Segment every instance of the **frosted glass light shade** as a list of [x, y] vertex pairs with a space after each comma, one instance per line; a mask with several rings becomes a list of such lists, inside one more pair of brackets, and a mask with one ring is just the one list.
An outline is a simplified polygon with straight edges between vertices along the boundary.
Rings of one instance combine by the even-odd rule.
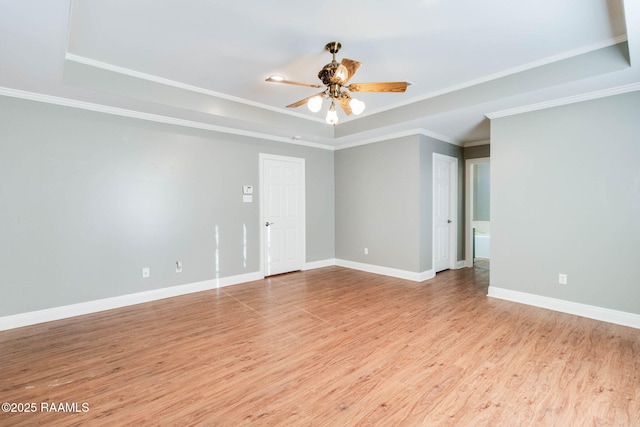
[[307, 103], [309, 110], [315, 113], [319, 111], [320, 111], [322, 104], [322, 97], [318, 96], [313, 96], [315, 97], [310, 98], [308, 102]]
[[364, 111], [365, 107], [365, 103], [355, 98], [352, 98], [349, 103], [350, 106], [353, 114], [358, 115], [362, 113]]
[[332, 103], [327, 112], [326, 121], [329, 124], [335, 125], [338, 121], [338, 118], [334, 103]]

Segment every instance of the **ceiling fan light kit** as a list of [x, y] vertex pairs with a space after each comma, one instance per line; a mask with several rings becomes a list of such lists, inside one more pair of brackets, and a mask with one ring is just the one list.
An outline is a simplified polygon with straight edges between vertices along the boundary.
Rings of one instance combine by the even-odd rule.
[[364, 111], [365, 107], [365, 103], [353, 97], [349, 103], [349, 104], [351, 108], [354, 115], [358, 115], [362, 113]]
[[408, 85], [407, 82], [358, 83], [346, 85], [362, 64], [352, 59], [343, 58], [339, 64], [336, 60], [336, 55], [342, 44], [334, 41], [326, 44], [324, 48], [332, 54], [332, 61], [324, 66], [318, 73], [318, 78], [322, 81], [323, 85], [303, 83], [288, 80], [282, 76], [275, 75], [266, 79], [267, 82], [281, 83], [318, 88], [325, 88], [323, 92], [316, 94], [287, 106], [287, 108], [295, 108], [305, 104], [314, 113], [320, 111], [324, 98], [330, 99], [331, 103], [326, 116], [326, 122], [335, 126], [339, 120], [335, 106], [336, 102], [340, 105], [346, 115], [352, 114], [357, 115], [361, 114], [365, 108], [365, 103], [351, 96], [349, 92], [405, 92]]
[[335, 125], [338, 121], [337, 111], [336, 111], [334, 102], [332, 102], [327, 112], [326, 119], [327, 124]]
[[320, 95], [316, 95], [312, 97], [311, 97], [307, 103], [309, 110], [315, 113], [319, 112], [322, 106], [322, 103], [323, 99]]

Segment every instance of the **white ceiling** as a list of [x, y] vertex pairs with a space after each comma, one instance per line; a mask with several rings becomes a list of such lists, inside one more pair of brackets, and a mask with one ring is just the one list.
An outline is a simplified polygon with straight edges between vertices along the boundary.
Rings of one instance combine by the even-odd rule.
[[[230, 2], [161, 0], [26, 0], [0, 2], [0, 86], [3, 94], [94, 105], [168, 118], [232, 132], [246, 132], [286, 141], [321, 144], [329, 147], [346, 146], [410, 132], [424, 133], [452, 143], [460, 144], [489, 139], [488, 113], [636, 83], [640, 80], [634, 48], [640, 44], [637, 0], [622, 0], [411, 0], [381, 1], [329, 0], [312, 3], [290, 0], [271, 2], [252, 0]], [[337, 59], [347, 57], [364, 63], [351, 82], [404, 81], [412, 82], [406, 93], [357, 93], [368, 106], [363, 115], [346, 117], [340, 111], [340, 123], [335, 128], [323, 122], [324, 112], [313, 114], [304, 106], [291, 111], [284, 106], [316, 93], [317, 89], [264, 82], [273, 73], [298, 81], [318, 84], [317, 73], [332, 58], [323, 45], [333, 40], [343, 43]]]

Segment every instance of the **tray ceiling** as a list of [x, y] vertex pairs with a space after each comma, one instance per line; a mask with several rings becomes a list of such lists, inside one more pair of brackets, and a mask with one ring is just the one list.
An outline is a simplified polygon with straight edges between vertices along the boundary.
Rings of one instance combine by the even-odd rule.
[[[493, 0], [482, 2], [471, 0], [404, 0], [389, 2], [326, 1], [312, 4], [298, 1], [267, 2], [252, 0], [242, 2], [91, 0], [27, 0], [2, 4], [0, 38], [14, 42], [1, 44], [3, 59], [0, 84], [7, 91], [33, 93], [130, 111], [223, 129], [332, 147], [346, 146], [409, 132], [419, 132], [456, 144], [489, 139], [488, 113], [637, 83], [640, 79], [633, 49], [639, 44], [637, 6], [622, 0]], [[323, 46], [334, 39], [343, 43], [337, 59], [347, 57], [363, 63], [352, 82], [411, 81], [406, 93], [358, 93], [368, 108], [358, 117], [342, 115], [336, 128], [323, 122], [324, 113], [312, 113], [304, 106], [291, 111], [284, 106], [315, 93], [317, 89], [266, 83], [264, 78], [277, 73], [296, 81], [319, 83], [316, 72], [332, 59]]]

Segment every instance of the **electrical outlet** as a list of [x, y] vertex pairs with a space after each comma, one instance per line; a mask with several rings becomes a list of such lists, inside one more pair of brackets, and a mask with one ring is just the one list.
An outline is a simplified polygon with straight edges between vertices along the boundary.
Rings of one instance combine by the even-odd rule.
[[364, 250], [364, 254], [367, 255], [368, 255], [369, 251], [368, 252], [368, 248], [365, 247]]
[[142, 277], [145, 278], [149, 278], [150, 276], [150, 268], [143, 268], [142, 271]]
[[559, 284], [561, 284], [566, 285], [568, 282], [568, 276], [565, 274], [559, 274]]

